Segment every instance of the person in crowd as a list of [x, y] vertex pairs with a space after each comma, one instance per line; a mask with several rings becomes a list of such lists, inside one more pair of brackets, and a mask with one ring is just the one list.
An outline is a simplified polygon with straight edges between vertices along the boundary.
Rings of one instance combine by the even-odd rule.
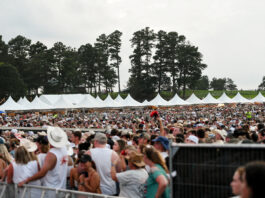
[[187, 139], [186, 138], [185, 143], [192, 144], [198, 144], [199, 142], [198, 136], [197, 138], [195, 135], [189, 135]]
[[238, 168], [237, 168], [233, 176], [233, 179], [230, 185], [231, 185], [232, 191], [232, 193], [237, 196], [232, 197], [234, 198], [240, 198], [240, 195], [242, 191], [243, 185], [243, 179], [244, 171], [244, 167], [240, 167]]
[[50, 148], [50, 147], [47, 136], [45, 136], [39, 135], [38, 138], [35, 139], [36, 144], [38, 148], [38, 153], [37, 157], [39, 162], [40, 168], [42, 168], [47, 154]]
[[197, 130], [197, 135], [199, 139], [199, 143], [205, 143], [206, 142], [205, 138], [206, 140], [205, 135], [205, 129], [201, 128]]
[[248, 163], [245, 167], [245, 173], [243, 179], [243, 186], [241, 196], [241, 198], [262, 198], [264, 197], [264, 193], [265, 173], [265, 162], [263, 161], [255, 161], [257, 162], [252, 162]]
[[[15, 161], [10, 164], [8, 168], [7, 179], [7, 183], [11, 184], [12, 183], [18, 184], [19, 183], [32, 176], [38, 172], [39, 168], [38, 161], [34, 160], [31, 160], [31, 157], [28, 151], [24, 146], [19, 146], [16, 151], [15, 156]], [[40, 193], [37, 189], [33, 189], [29, 192], [31, 193], [30, 197], [40, 197]], [[27, 182], [31, 185], [35, 185], [40, 186], [41, 184], [40, 180], [34, 180], [36, 181]], [[32, 145], [28, 145], [27, 149], [31, 150], [31, 149], [35, 149], [34, 145], [32, 148]]]
[[146, 145], [150, 143], [150, 138], [151, 138], [149, 134], [147, 132], [143, 132], [139, 137], [138, 142], [139, 146], [142, 145]]
[[114, 142], [113, 149], [120, 157], [121, 152], [125, 150], [124, 149], [126, 145], [126, 141], [122, 140], [124, 139], [120, 139], [115, 141]]
[[23, 138], [20, 141], [20, 146], [24, 146], [27, 150], [29, 153], [31, 161], [38, 161], [38, 159], [36, 155], [35, 154], [36, 149], [37, 151], [37, 146], [33, 141], [32, 143], [29, 139]]
[[113, 166], [111, 170], [111, 173], [112, 179], [120, 184], [120, 192], [119, 196], [123, 197], [134, 198], [139, 198], [143, 196], [144, 192], [144, 185], [148, 177], [148, 173], [145, 169], [145, 164], [143, 160], [143, 155], [138, 153], [134, 151], [131, 151], [127, 158], [128, 162], [129, 170], [128, 170], [124, 172], [116, 173], [115, 167]]
[[71, 142], [75, 144], [75, 148], [78, 148], [79, 143], [80, 143], [82, 135], [81, 131], [77, 130], [78, 131], [74, 131], [72, 134], [71, 138]]
[[168, 171], [166, 164], [159, 152], [153, 147], [149, 145], [145, 148], [144, 153], [144, 160], [145, 164], [149, 166], [150, 168], [149, 176], [146, 182], [146, 188], [144, 196], [147, 198], [161, 198], [159, 197], [165, 198], [169, 198], [170, 196], [169, 187], [169, 183], [167, 175]]
[[87, 151], [87, 154], [91, 155], [93, 161], [94, 161], [97, 168], [97, 172], [99, 173], [100, 177], [100, 187], [102, 194], [111, 195], [117, 195], [117, 191], [115, 182], [112, 179], [110, 173], [112, 164], [115, 165], [117, 171], [120, 172], [121, 170], [121, 164], [120, 159], [117, 153], [114, 151], [106, 147], [107, 142], [107, 138], [105, 134], [101, 133], [96, 133], [96, 134], [93, 140], [94, 146], [94, 148]]
[[100, 177], [96, 170], [94, 169], [96, 168], [94, 164], [90, 155], [85, 154], [81, 156], [80, 161], [81, 166], [84, 171], [81, 174], [79, 178], [79, 185], [78, 189], [81, 191], [95, 193], [101, 194], [100, 185]]
[[169, 141], [166, 137], [162, 136], [158, 136], [156, 139], [152, 140], [154, 143], [154, 147], [159, 151], [163, 158], [164, 159], [166, 159], [168, 156], [168, 152], [167, 152], [169, 148]]
[[68, 142], [66, 133], [60, 128], [58, 127], [48, 127], [47, 131], [47, 135], [50, 146], [51, 147], [46, 157], [42, 168], [37, 173], [32, 176], [27, 178], [19, 183], [19, 186], [22, 186], [23, 184], [43, 178], [42, 180], [43, 182], [43, 186], [45, 186], [53, 188], [58, 188], [65, 189], [66, 187], [67, 172], [68, 162], [68, 157], [66, 147], [67, 142]]
[[5, 178], [7, 169], [6, 169], [9, 164], [13, 161], [13, 157], [11, 155], [8, 151], [4, 143], [3, 139], [0, 139], [0, 179], [3, 180]]
[[70, 189], [74, 190], [78, 190], [79, 178], [80, 175], [83, 171], [84, 173], [84, 167], [81, 167], [80, 160], [81, 156], [85, 154], [86, 150], [80, 150], [78, 154], [78, 157], [73, 168], [70, 171], [70, 176], [69, 181]]

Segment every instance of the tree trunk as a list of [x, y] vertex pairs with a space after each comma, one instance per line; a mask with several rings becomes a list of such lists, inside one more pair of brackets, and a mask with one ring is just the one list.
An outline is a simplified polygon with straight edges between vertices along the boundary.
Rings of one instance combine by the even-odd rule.
[[173, 90], [172, 88], [174, 95], [176, 92], [176, 82], [175, 75], [173, 75], [172, 78], [173, 86]]
[[158, 92], [160, 95], [161, 87], [161, 68], [160, 66], [159, 75], [159, 80], [158, 84], [159, 82], [158, 87]]
[[120, 93], [120, 75], [119, 66], [117, 67], [118, 77], [118, 93]]
[[184, 73], [183, 86], [183, 98], [185, 98], [185, 93], [186, 95], [185, 91], [186, 93], [186, 75]]

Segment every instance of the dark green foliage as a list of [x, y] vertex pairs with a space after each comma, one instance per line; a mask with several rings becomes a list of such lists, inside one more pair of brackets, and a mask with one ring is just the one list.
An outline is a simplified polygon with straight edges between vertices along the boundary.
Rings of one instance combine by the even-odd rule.
[[259, 90], [265, 90], [265, 77], [264, 75], [261, 83], [258, 87]]
[[19, 74], [16, 68], [13, 66], [7, 63], [0, 63], [0, 80], [1, 78], [0, 85], [0, 97], [2, 98], [7, 97], [10, 95], [17, 97], [16, 96], [24, 95], [25, 93], [25, 87], [22, 79], [21, 79]]
[[191, 89], [200, 90], [208, 90], [209, 88], [209, 81], [208, 76], [200, 76], [202, 77], [198, 80], [194, 82], [196, 83], [192, 84], [193, 85], [188, 87]]
[[237, 90], [237, 85], [235, 85], [232, 79], [228, 78], [216, 78], [214, 77], [211, 82], [210, 85], [210, 87], [214, 90], [228, 90], [232, 91], [233, 90]]
[[[108, 36], [108, 44], [110, 59], [111, 63], [110, 64], [113, 68], [117, 69], [118, 84], [118, 88], [119, 94], [121, 90], [120, 87], [120, 71], [119, 67], [122, 61], [121, 57], [119, 56], [121, 45], [121, 38], [122, 34], [120, 31], [116, 30]], [[113, 70], [112, 73], [110, 77], [111, 78], [115, 79], [116, 77], [117, 76], [113, 74]], [[116, 84], [115, 81], [112, 80], [111, 84]]]
[[225, 78], [220, 78], [218, 79], [214, 77], [211, 82], [210, 85], [210, 87], [214, 90], [225, 90], [226, 80]]
[[[31, 95], [36, 94], [85, 93], [98, 94], [104, 98], [108, 93], [112, 93], [115, 86], [118, 82], [118, 90], [124, 98], [129, 93], [136, 99], [141, 101], [155, 97], [158, 92], [168, 100], [176, 93], [186, 99], [193, 91], [201, 98], [206, 96], [209, 88], [216, 90], [236, 90], [237, 88], [232, 79], [226, 78], [220, 79], [214, 78], [210, 84], [207, 76], [202, 76], [202, 72], [206, 67], [202, 59], [202, 55], [199, 51], [198, 47], [194, 46], [183, 36], [174, 31], [168, 32], [161, 30], [156, 33], [151, 28], [147, 27], [134, 33], [131, 40], [131, 45], [133, 49], [133, 53], [129, 57], [131, 61], [130, 75], [125, 90], [121, 93], [120, 82], [120, 67], [122, 60], [120, 56], [122, 32], [116, 30], [109, 35], [103, 34], [99, 35], [94, 45], [88, 44], [82, 45], [77, 49], [72, 48], [60, 42], [56, 42], [50, 49], [41, 42], [32, 43], [31, 40], [20, 35], [11, 39], [6, 45], [0, 34], [0, 62], [10, 69], [4, 68], [13, 74], [20, 84], [15, 92], [10, 85], [10, 92], [6, 89], [3, 95], [10, 93], [15, 94], [24, 94], [25, 89]], [[265, 76], [258, 89], [265, 89]], [[231, 95], [235, 95], [236, 91], [232, 91]], [[218, 96], [219, 91], [217, 95], [213, 92], [214, 97]], [[117, 93], [111, 96], [115, 98]], [[250, 93], [249, 97], [253, 97]]]

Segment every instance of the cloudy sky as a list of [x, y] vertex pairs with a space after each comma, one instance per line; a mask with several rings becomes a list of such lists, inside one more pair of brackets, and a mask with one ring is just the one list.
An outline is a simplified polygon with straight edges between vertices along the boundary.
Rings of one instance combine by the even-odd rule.
[[148, 26], [156, 31], [162, 30], [167, 31], [175, 31], [185, 36], [193, 45], [199, 46], [199, 50], [203, 55], [203, 61], [209, 66], [203, 71], [203, 75], [208, 75], [210, 80], [214, 77], [220, 78], [227, 77], [232, 78], [239, 89], [256, 89], [265, 75], [265, 0], [0, 0], [0, 34], [6, 42], [18, 35], [22, 35], [32, 40], [33, 42], [40, 41], [50, 47], [56, 42], [60, 41], [69, 46], [77, 48], [83, 44], [89, 43], [93, 44], [98, 36], [103, 33], [108, 34], [117, 29], [123, 32], [121, 55], [123, 61], [121, 65], [121, 79], [122, 87], [124, 87], [128, 79], [129, 75], [128, 70], [130, 66], [129, 56], [132, 52], [129, 41], [134, 32]]

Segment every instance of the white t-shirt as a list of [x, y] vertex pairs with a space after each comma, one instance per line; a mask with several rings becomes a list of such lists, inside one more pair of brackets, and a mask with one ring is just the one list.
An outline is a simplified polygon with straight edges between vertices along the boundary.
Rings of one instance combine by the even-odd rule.
[[[38, 172], [38, 165], [36, 160], [32, 161], [31, 161], [26, 164], [17, 164], [16, 162], [12, 162], [13, 170], [13, 181], [16, 185], [17, 184], [22, 181], [23, 181], [32, 176]], [[40, 185], [40, 180], [34, 180], [36, 181], [29, 182], [29, 184], [34, 185]]]
[[131, 170], [130, 170], [116, 174], [118, 181], [120, 184], [120, 192], [119, 196], [123, 197], [134, 198], [140, 198], [143, 196], [144, 190], [144, 185], [148, 177], [148, 174], [146, 170], [142, 168], [141, 169]]

